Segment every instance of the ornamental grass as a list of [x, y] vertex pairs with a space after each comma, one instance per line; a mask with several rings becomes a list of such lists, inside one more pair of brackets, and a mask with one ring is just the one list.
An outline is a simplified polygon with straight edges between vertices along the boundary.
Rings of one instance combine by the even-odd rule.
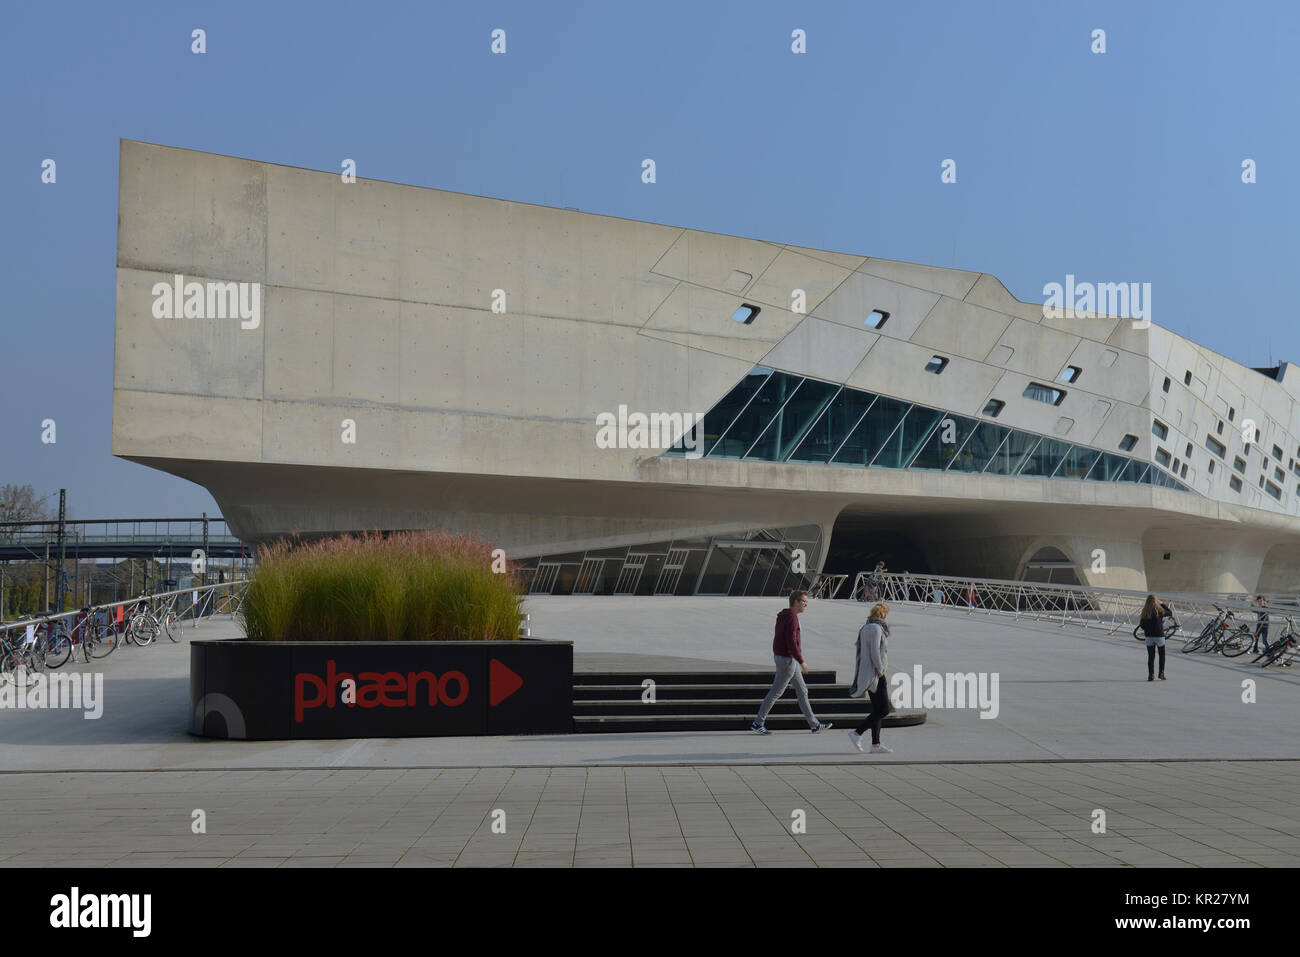
[[239, 613], [247, 639], [264, 641], [356, 641], [517, 640], [522, 620], [520, 579], [513, 573], [493, 573], [491, 546], [468, 537], [432, 532], [349, 535], [310, 542], [284, 541], [260, 549], [256, 571]]

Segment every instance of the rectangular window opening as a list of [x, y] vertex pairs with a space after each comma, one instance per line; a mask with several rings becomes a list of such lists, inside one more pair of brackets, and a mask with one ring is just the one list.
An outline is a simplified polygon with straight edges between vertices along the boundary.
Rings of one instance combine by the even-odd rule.
[[947, 358], [935, 355], [927, 363], [925, 367], [925, 371], [936, 375], [941, 373], [946, 367], [949, 361]]
[[1061, 404], [1066, 395], [1066, 391], [1037, 383], [1031, 382], [1025, 389], [1021, 396], [1056, 406]]
[[864, 323], [867, 328], [876, 329], [881, 328], [890, 317], [890, 313], [877, 309], [867, 315]]
[[760, 311], [758, 307], [748, 304], [742, 304], [733, 315], [732, 319], [743, 324], [751, 324]]
[[1226, 453], [1226, 446], [1218, 441], [1212, 436], [1207, 435], [1205, 440], [1206, 448], [1221, 459], [1225, 459]]
[[1135, 446], [1138, 440], [1137, 435], [1127, 434], [1121, 439], [1117, 447], [1122, 451], [1131, 451]]
[[1153, 421], [1152, 431], [1159, 439], [1164, 440], [1168, 438], [1168, 427], [1157, 419]]
[[1005, 406], [1005, 402], [997, 399], [990, 399], [982, 411], [982, 415], [991, 418], [997, 418]]
[[1171, 383], [1171, 379], [1168, 377], [1164, 377], [1162, 391], [1168, 393], [1170, 389]]
[[1074, 366], [1067, 366], [1057, 380], [1066, 383], [1074, 383], [1079, 377], [1081, 373], [1081, 368]]

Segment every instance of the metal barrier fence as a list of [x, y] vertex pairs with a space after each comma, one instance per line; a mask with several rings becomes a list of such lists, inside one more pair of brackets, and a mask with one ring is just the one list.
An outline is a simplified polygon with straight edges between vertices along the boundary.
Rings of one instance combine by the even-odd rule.
[[[859, 572], [854, 581], [851, 597], [860, 602], [882, 601], [889, 603], [944, 605], [949, 611], [998, 616], [1101, 629], [1108, 634], [1131, 632], [1138, 624], [1140, 612], [1149, 592], [1107, 588], [913, 574]], [[1237, 623], [1281, 625], [1289, 615], [1300, 617], [1300, 601], [1294, 596], [1266, 596], [1267, 607], [1254, 606], [1247, 595], [1161, 593], [1158, 597], [1179, 623], [1178, 639], [1194, 638], [1222, 610], [1231, 611]]]

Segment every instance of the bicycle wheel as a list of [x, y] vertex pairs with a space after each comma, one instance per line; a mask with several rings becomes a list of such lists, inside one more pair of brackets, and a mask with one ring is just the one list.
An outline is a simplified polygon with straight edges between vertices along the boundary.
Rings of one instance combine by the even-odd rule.
[[1145, 635], [1140, 624], [1133, 629], [1133, 635], [1134, 639], [1143, 642], [1145, 641]]
[[143, 647], [149, 645], [158, 636], [159, 628], [158, 622], [150, 615], [144, 614], [136, 617], [132, 624], [132, 632], [136, 645]]
[[1175, 636], [1179, 630], [1179, 624], [1175, 618], [1171, 616], [1166, 616], [1163, 622], [1165, 638], [1169, 638]]
[[61, 634], [52, 639], [45, 648], [43, 656], [43, 662], [47, 668], [58, 668], [68, 661], [72, 651], [72, 643], [70, 637]]
[[1185, 641], [1180, 650], [1183, 653], [1190, 653], [1199, 649], [1204, 643], [1206, 639], [1205, 634], [1203, 633], [1195, 638]]
[[86, 648], [90, 657], [99, 659], [106, 657], [116, 649], [119, 640], [117, 632], [109, 628], [104, 634], [88, 638]]
[[26, 688], [33, 679], [33, 673], [27, 666], [27, 662], [22, 658], [11, 653], [7, 653], [0, 657], [0, 682], [12, 683], [19, 688]]
[[1255, 641], [1254, 637], [1244, 625], [1227, 637], [1220, 650], [1225, 657], [1237, 657], [1249, 651]]
[[173, 612], [167, 612], [162, 622], [163, 628], [166, 633], [168, 638], [173, 642], [180, 642], [183, 637], [182, 625], [180, 620]]

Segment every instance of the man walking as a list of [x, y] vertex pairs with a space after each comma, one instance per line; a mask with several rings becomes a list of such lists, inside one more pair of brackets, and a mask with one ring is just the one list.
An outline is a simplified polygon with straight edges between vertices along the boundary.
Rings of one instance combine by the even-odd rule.
[[830, 723], [822, 723], [814, 714], [803, 677], [809, 670], [802, 656], [798, 615], [806, 609], [808, 604], [807, 591], [795, 590], [790, 593], [789, 607], [777, 614], [773, 646], [776, 667], [775, 679], [750, 730], [763, 735], [772, 733], [765, 726], [767, 715], [793, 679], [800, 708], [813, 733], [833, 727]]

